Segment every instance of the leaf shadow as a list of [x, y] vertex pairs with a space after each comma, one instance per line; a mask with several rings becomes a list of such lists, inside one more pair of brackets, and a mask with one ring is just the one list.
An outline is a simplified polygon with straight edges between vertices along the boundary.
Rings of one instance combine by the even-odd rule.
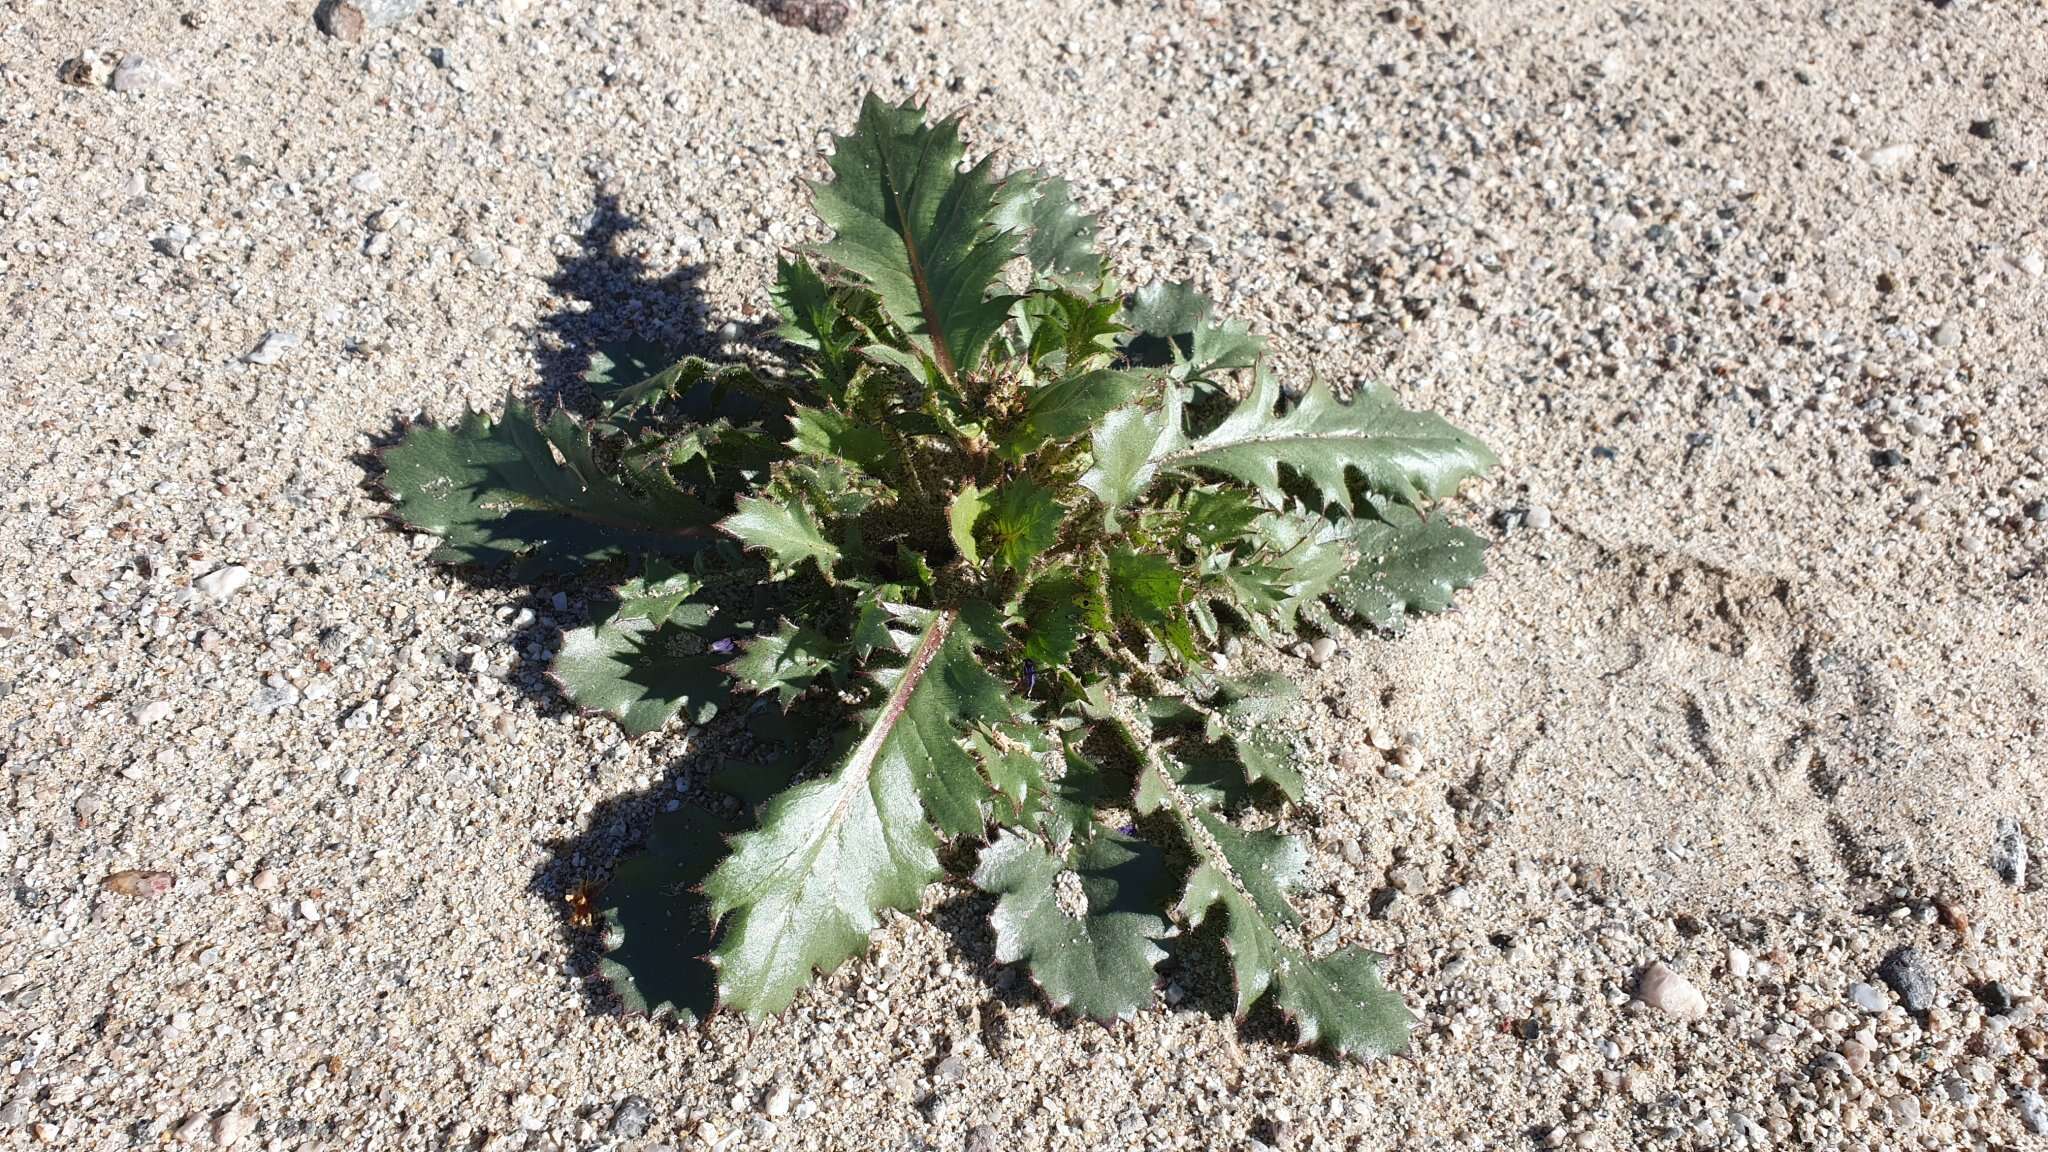
[[[641, 370], [647, 375], [685, 356], [698, 356], [714, 364], [757, 363], [774, 352], [777, 344], [770, 325], [717, 321], [703, 291], [704, 265], [685, 263], [665, 272], [655, 268], [630, 240], [643, 227], [610, 192], [599, 190], [576, 227], [576, 251], [561, 259], [547, 283], [558, 306], [537, 320], [532, 350], [539, 374], [522, 391], [538, 413], [557, 407], [588, 415], [598, 401], [585, 378], [600, 355], [620, 366], [615, 376]], [[513, 625], [508, 642], [516, 656], [504, 679], [544, 715], [573, 709], [548, 673], [565, 631], [585, 623], [605, 605], [627, 566], [617, 563], [567, 571], [459, 567], [446, 569], [467, 586], [497, 602]], [[402, 441], [411, 425], [402, 419], [371, 435], [369, 449], [354, 456], [364, 473], [363, 486], [385, 501], [383, 452]]]

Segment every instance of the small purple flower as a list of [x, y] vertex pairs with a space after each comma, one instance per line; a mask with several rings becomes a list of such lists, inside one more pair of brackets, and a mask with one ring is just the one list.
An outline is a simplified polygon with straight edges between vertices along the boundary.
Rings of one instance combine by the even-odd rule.
[[710, 646], [710, 651], [722, 655], [732, 654], [736, 649], [735, 641], [730, 637], [717, 639]]

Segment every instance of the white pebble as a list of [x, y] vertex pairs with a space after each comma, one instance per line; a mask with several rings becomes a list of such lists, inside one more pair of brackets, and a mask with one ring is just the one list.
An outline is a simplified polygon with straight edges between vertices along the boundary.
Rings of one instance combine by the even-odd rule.
[[1738, 979], [1745, 979], [1751, 974], [1752, 958], [1748, 952], [1740, 947], [1730, 946], [1726, 955], [1728, 971], [1731, 977]]
[[1913, 150], [1910, 145], [1902, 143], [1895, 143], [1865, 150], [1862, 154], [1864, 159], [1874, 170], [1887, 170], [1897, 167], [1912, 156]]
[[212, 1137], [215, 1144], [221, 1147], [230, 1147], [250, 1132], [253, 1127], [253, 1119], [238, 1109], [223, 1114], [214, 1120], [212, 1126]]
[[242, 565], [228, 565], [196, 579], [192, 585], [198, 591], [218, 601], [225, 601], [248, 584], [251, 577], [249, 570]]
[[255, 349], [244, 357], [245, 362], [257, 365], [272, 365], [279, 362], [303, 341], [297, 333], [281, 330], [273, 330], [266, 333]]
[[1338, 646], [1335, 640], [1326, 636], [1314, 640], [1309, 648], [1309, 659], [1312, 664], [1319, 667], [1327, 663], [1336, 654]]
[[778, 1118], [788, 1116], [793, 1102], [793, 1092], [787, 1084], [778, 1084], [766, 1098], [762, 1107], [768, 1116]]
[[1637, 999], [1648, 1005], [1682, 1019], [1698, 1019], [1707, 1013], [1708, 1003], [1699, 989], [1660, 960], [1653, 963], [1642, 972], [1638, 979]]
[[134, 722], [143, 725], [150, 725], [161, 722], [172, 714], [173, 707], [170, 701], [159, 699], [140, 706], [133, 713]]

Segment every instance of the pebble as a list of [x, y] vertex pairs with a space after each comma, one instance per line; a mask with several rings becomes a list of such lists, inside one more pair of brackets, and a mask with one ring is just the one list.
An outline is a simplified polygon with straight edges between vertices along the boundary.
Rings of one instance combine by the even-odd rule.
[[639, 1096], [627, 1096], [618, 1103], [609, 1126], [609, 1134], [616, 1139], [629, 1141], [638, 1139], [645, 1133], [653, 1118], [652, 1106], [647, 1100]]
[[1875, 1014], [1884, 1012], [1889, 1006], [1889, 1002], [1881, 990], [1867, 983], [1859, 982], [1851, 982], [1848, 988], [1849, 999], [1857, 1006], [1867, 1012]]
[[1698, 1019], [1708, 1012], [1707, 1000], [1699, 989], [1660, 959], [1644, 969], [1638, 978], [1637, 999], [1650, 1006], [1682, 1019]]
[[168, 87], [170, 82], [169, 74], [151, 58], [136, 54], [127, 54], [112, 73], [110, 84], [113, 90], [122, 93], [143, 93]]
[[1878, 147], [1867, 149], [1862, 153], [1864, 160], [1874, 169], [1882, 171], [1896, 168], [1912, 156], [1913, 150], [1910, 145], [1902, 143], [1893, 143]]
[[1736, 979], [1745, 979], [1750, 975], [1752, 968], [1752, 957], [1746, 950], [1736, 946], [1729, 946], [1726, 955], [1727, 965], [1730, 976]]
[[118, 895], [140, 898], [157, 898], [172, 892], [177, 878], [170, 872], [135, 869], [113, 872], [102, 880], [101, 886], [104, 890]]
[[315, 24], [325, 33], [336, 38], [351, 41], [359, 39], [366, 28], [389, 27], [413, 15], [420, 7], [420, 0], [323, 0], [315, 12]]
[[1328, 663], [1335, 655], [1338, 649], [1337, 641], [1326, 636], [1314, 640], [1309, 647], [1309, 660], [1315, 666], [1319, 667]]
[[213, 1121], [211, 1128], [213, 1142], [220, 1147], [231, 1147], [252, 1130], [254, 1119], [238, 1108], [222, 1114]]
[[1523, 518], [1523, 524], [1531, 530], [1540, 531], [1545, 530], [1551, 527], [1553, 522], [1553, 514], [1547, 506], [1539, 505], [1534, 505], [1528, 508]]
[[66, 60], [58, 67], [59, 81], [70, 86], [95, 88], [107, 86], [114, 67], [105, 57], [96, 52], [88, 52]]
[[977, 1124], [968, 1131], [965, 1144], [965, 1152], [997, 1152], [1000, 1146], [996, 1132], [989, 1124]]
[[194, 581], [193, 586], [199, 592], [217, 601], [225, 601], [246, 586], [252, 577], [247, 567], [239, 565], [228, 565], [200, 577]]
[[2048, 1136], [2048, 1106], [2038, 1092], [2029, 1088], [2022, 1088], [2014, 1094], [2014, 1104], [2022, 1123], [2031, 1134], [2039, 1136]]
[[1896, 994], [1909, 1012], [1922, 1012], [1931, 1007], [1935, 999], [1936, 983], [1934, 975], [1917, 949], [1910, 946], [1903, 946], [1893, 951], [1880, 963], [1877, 974]]
[[769, 1117], [778, 1118], [786, 1117], [790, 1112], [793, 1104], [793, 1090], [786, 1084], [777, 1084], [764, 1100], [763, 1110]]
[[1838, 1047], [1837, 1051], [1852, 1074], [1859, 1075], [1868, 1067], [1872, 1054], [1870, 1048], [1857, 1039], [1850, 1038], [1842, 1041]]
[[1962, 340], [1962, 331], [1954, 322], [1946, 321], [1937, 326], [1932, 336], [1932, 341], [1937, 347], [1946, 348], [1952, 348], [1960, 344]]
[[166, 719], [172, 714], [173, 706], [169, 700], [159, 699], [142, 705], [133, 711], [132, 718], [138, 725], [153, 725]]
[[285, 356], [302, 343], [302, 337], [295, 332], [280, 330], [273, 330], [266, 333], [257, 346], [244, 357], [245, 362], [257, 365], [273, 365], [280, 362]]
[[2014, 888], [2025, 888], [2030, 855], [2027, 841], [2019, 821], [2012, 816], [2000, 816], [1996, 823], [1989, 860], [1991, 868], [2001, 881]]

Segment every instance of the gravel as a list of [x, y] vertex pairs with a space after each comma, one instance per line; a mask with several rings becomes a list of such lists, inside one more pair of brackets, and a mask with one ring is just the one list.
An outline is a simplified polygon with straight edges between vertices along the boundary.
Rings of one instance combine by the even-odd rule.
[[1883, 959], [1877, 971], [1878, 977], [1898, 995], [1899, 1000], [1910, 1012], [1923, 1012], [1934, 1005], [1937, 992], [1937, 978], [1933, 969], [1919, 950], [1911, 946], [1904, 946], [1894, 950]]
[[1989, 860], [1992, 871], [2002, 882], [2014, 888], [2025, 888], [2030, 859], [2029, 846], [2022, 827], [2016, 817], [2000, 816], [1996, 823]]
[[[436, 3], [349, 43], [316, 28], [312, 5], [18, 5], [0, 25], [0, 267], [8, 514], [0, 522], [0, 730], [7, 733], [0, 1017], [11, 1140], [208, 1147], [218, 1117], [251, 1118], [236, 1148], [697, 1148], [700, 1129], [736, 1148], [1295, 1148], [1511, 1147], [1553, 1131], [1558, 1147], [2009, 1148], [2038, 1143], [2015, 1099], [2038, 1072], [2048, 901], [1986, 865], [2001, 815], [2028, 818], [2048, 798], [2042, 502], [2048, 495], [2041, 168], [2030, 101], [2048, 85], [2034, 5], [1561, 5], [1128, 3], [1095, 20], [1041, 0], [855, 5], [836, 35], [785, 27], [743, 3]], [[1302, 842], [1304, 936], [1373, 952], [1421, 1020], [1409, 1057], [1356, 1066], [1297, 1051], [1280, 1021], [1235, 1022], [1227, 967], [1175, 961], [1159, 1006], [1105, 1029], [1049, 1012], [990, 950], [985, 900], [944, 886], [776, 1019], [673, 1025], [619, 1014], [562, 895], [605, 878], [658, 810], [704, 801], [713, 767], [755, 753], [745, 711], [633, 741], [550, 693], [543, 651], [602, 595], [598, 582], [432, 571], [376, 493], [374, 455], [400, 425], [559, 389], [599, 332], [736, 355], [761, 340], [777, 254], [821, 238], [802, 215], [823, 143], [868, 88], [964, 114], [969, 146], [1069, 177], [1126, 284], [1188, 277], [1264, 334], [1283, 381], [1376, 382], [1486, 439], [1504, 466], [1440, 515], [1487, 538], [1486, 579], [1398, 637], [1350, 636], [1318, 667], [1245, 642], [1232, 674], [1280, 671], [1303, 689], [1288, 728], [1309, 792], [1260, 818]], [[1916, 1016], [1872, 973], [1910, 941], [1946, 989]], [[1641, 967], [1660, 958], [1711, 1003], [1696, 1020], [1633, 1003]], [[177, 84], [137, 96], [109, 90], [127, 56], [154, 60]], [[148, 899], [98, 887], [130, 869], [177, 876]], [[242, 362], [270, 330], [300, 337], [270, 366]], [[651, 1110], [632, 1142], [609, 1131], [626, 1097]], [[957, 1054], [961, 1074], [927, 1110], [936, 1062]], [[2006, 988], [2003, 1015], [1955, 991]]]

